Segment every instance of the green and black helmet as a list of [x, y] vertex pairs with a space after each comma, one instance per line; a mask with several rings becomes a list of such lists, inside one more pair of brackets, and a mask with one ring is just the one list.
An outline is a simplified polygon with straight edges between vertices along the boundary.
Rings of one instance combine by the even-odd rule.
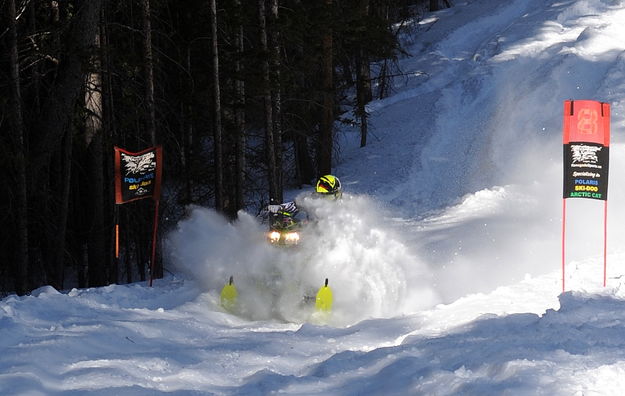
[[342, 188], [340, 180], [336, 177], [332, 175], [324, 175], [319, 178], [316, 184], [316, 193], [322, 196], [332, 197], [334, 199], [339, 199], [342, 194]]

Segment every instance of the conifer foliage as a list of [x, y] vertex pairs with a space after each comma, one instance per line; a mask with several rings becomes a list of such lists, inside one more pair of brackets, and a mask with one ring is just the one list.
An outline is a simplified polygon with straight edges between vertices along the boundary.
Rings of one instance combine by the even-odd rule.
[[[0, 0], [0, 192], [0, 292], [24, 294], [44, 284], [59, 288], [97, 286], [148, 279], [153, 209], [150, 199], [115, 206], [113, 146], [136, 152], [158, 144], [163, 147], [164, 185], [160, 208], [161, 229], [165, 231], [183, 217], [188, 204], [209, 205], [233, 219], [239, 209], [255, 208], [272, 198], [280, 200], [285, 187], [311, 183], [318, 174], [330, 171], [336, 159], [335, 129], [339, 122], [357, 122], [361, 127], [361, 146], [366, 144], [367, 125], [366, 102], [388, 92], [392, 61], [401, 54], [400, 33], [422, 10], [450, 3], [423, 0], [105, 0]], [[119, 224], [119, 246], [115, 246], [115, 224]]]

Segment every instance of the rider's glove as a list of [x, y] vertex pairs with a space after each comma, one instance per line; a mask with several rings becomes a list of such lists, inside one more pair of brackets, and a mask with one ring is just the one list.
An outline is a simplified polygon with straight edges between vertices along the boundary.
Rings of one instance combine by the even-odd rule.
[[270, 213], [276, 213], [281, 209], [281, 205], [268, 205], [267, 207], [267, 211]]

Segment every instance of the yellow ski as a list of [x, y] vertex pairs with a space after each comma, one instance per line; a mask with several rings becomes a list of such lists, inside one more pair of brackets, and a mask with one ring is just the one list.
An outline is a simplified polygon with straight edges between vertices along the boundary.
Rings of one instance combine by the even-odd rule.
[[237, 301], [238, 293], [236, 288], [233, 282], [233, 276], [231, 276], [228, 283], [222, 289], [220, 299], [221, 306], [226, 310], [231, 312], [235, 308]]
[[315, 307], [317, 312], [330, 312], [332, 308], [333, 298], [332, 290], [328, 285], [328, 280], [326, 277], [325, 284], [318, 291], [316, 296]]

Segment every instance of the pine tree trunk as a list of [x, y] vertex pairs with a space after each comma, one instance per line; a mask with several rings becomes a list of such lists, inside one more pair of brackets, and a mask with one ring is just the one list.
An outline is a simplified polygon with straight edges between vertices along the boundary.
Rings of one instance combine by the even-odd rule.
[[273, 119], [274, 149], [276, 160], [276, 177], [277, 201], [283, 202], [283, 183], [282, 134], [282, 114], [281, 91], [281, 77], [280, 70], [281, 66], [280, 55], [280, 35], [278, 23], [279, 0], [271, 0], [271, 51], [270, 55], [272, 75], [272, 84]]
[[274, 127], [273, 116], [273, 109], [271, 91], [268, 52], [265, 0], [258, 0], [261, 49], [263, 54], [262, 62], [263, 96], [265, 116], [265, 129], [266, 127], [265, 141], [267, 161], [267, 173], [269, 188], [269, 195], [270, 201], [279, 201], [279, 197], [277, 177], [278, 173], [275, 149], [275, 135], [273, 132]]
[[103, 11], [103, 22], [101, 25], [101, 57], [103, 64], [102, 74], [103, 82], [103, 88], [104, 120], [105, 130], [107, 131], [107, 135], [112, 142], [117, 142], [118, 138], [117, 134], [115, 118], [115, 104], [113, 92], [113, 74], [111, 56], [112, 47], [109, 42], [108, 17], [109, 12], [108, 5], [111, 3], [107, 3]]
[[145, 96], [147, 117], [146, 122], [146, 132], [150, 139], [152, 146], [157, 144], [156, 134], [155, 119], [154, 90], [153, 56], [152, 49], [151, 18], [150, 0], [142, 0], [143, 10], [143, 20], [144, 42], [144, 58], [145, 80]]
[[[145, 97], [147, 116], [146, 125], [146, 132], [150, 139], [152, 146], [156, 146], [158, 142], [156, 131], [154, 88], [153, 56], [152, 45], [151, 12], [150, 0], [142, 0], [143, 10], [144, 47], [145, 90]], [[151, 274], [151, 279], [155, 279], [162, 278], [163, 274], [162, 262], [154, 257], [155, 262], [151, 264], [151, 269], [154, 273]], [[156, 244], [158, 240], [152, 240], [151, 243]], [[155, 198], [160, 200], [160, 197]]]
[[[357, 82], [356, 86], [357, 90], [357, 114], [360, 119], [360, 124], [361, 136], [360, 147], [365, 147], [367, 142], [368, 126], [366, 105], [371, 99], [370, 68], [366, 47], [361, 44], [357, 56]], [[369, 10], [369, 0], [361, 0], [357, 11], [364, 27]]]
[[[91, 214], [90, 218], [91, 224], [89, 235], [89, 286], [99, 286], [106, 285], [108, 280], [106, 274], [106, 231], [104, 224], [104, 168], [102, 120], [103, 116], [101, 63], [99, 51], [94, 51], [92, 57], [91, 71], [87, 78], [84, 101], [87, 112], [85, 123], [85, 146], [88, 147], [89, 178], [92, 183], [90, 191]], [[100, 49], [100, 34], [96, 34], [95, 42], [95, 48]]]
[[[110, 56], [111, 48], [109, 44], [109, 32], [108, 27], [109, 9], [110, 1], [103, 5], [100, 29], [100, 49], [99, 53], [102, 64], [101, 70], [102, 88], [102, 112], [103, 132], [105, 139], [103, 148], [104, 152], [104, 163], [106, 190], [105, 196], [114, 190], [114, 176], [109, 174], [113, 167], [113, 155], [105, 155], [110, 152], [112, 142], [117, 142], [117, 137], [115, 120], [114, 115], [114, 101], [112, 85], [111, 70], [112, 66]], [[120, 274], [120, 264], [118, 259], [115, 255], [115, 231], [114, 227], [109, 227], [109, 235], [107, 243], [109, 247], [108, 251], [111, 258], [107, 261], [110, 265], [110, 269], [108, 279], [109, 283], [118, 283]], [[106, 199], [105, 201], [109, 216], [111, 216], [119, 222], [119, 207]]]
[[10, 70], [12, 113], [12, 122], [15, 162], [15, 170], [17, 182], [16, 190], [17, 203], [16, 218], [18, 238], [18, 243], [16, 254], [16, 274], [15, 289], [18, 294], [22, 295], [29, 291], [28, 277], [29, 271], [29, 261], [28, 208], [27, 179], [25, 143], [25, 132], [23, 120], [19, 63], [17, 47], [17, 28], [15, 0], [7, 0], [9, 22]]
[[193, 102], [192, 97], [193, 81], [191, 67], [191, 46], [192, 42], [188, 42], [185, 60], [185, 66], [188, 76], [185, 102], [181, 104], [183, 117], [183, 152], [184, 182], [184, 196], [183, 203], [188, 204], [193, 202], [192, 185], [191, 172], [193, 164], [193, 121], [192, 117], [193, 111]]
[[295, 150], [296, 164], [299, 181], [300, 184], [310, 184], [315, 176], [315, 171], [312, 159], [310, 155], [307, 136], [301, 133], [297, 133], [295, 137]]
[[[39, 115], [41, 110], [41, 65], [37, 65], [32, 67], [31, 76], [33, 82], [32, 84], [34, 92], [33, 107], [35, 114]], [[29, 19], [30, 31], [34, 32], [38, 31], [37, 16], [37, 2], [31, 2], [29, 8]]]
[[318, 171], [320, 175], [331, 173], [332, 163], [333, 139], [334, 105], [333, 63], [333, 45], [332, 14], [333, 0], [325, 0], [326, 11], [328, 15], [327, 22], [327, 26], [322, 39], [322, 63], [323, 106], [323, 111], [319, 142], [320, 146], [318, 156]]
[[357, 80], [357, 114], [360, 119], [360, 132], [361, 136], [360, 143], [360, 147], [365, 147], [367, 143], [368, 127], [368, 122], [366, 109], [365, 90], [363, 81], [366, 77], [361, 73], [364, 62], [361, 58], [360, 62], [358, 75]]
[[48, 278], [52, 286], [59, 290], [64, 289], [66, 240], [68, 216], [69, 216], [69, 204], [71, 188], [71, 174], [72, 152], [73, 139], [71, 131], [67, 132], [63, 140], [63, 149], [60, 170], [60, 183], [61, 187], [58, 212], [56, 216], [58, 220], [56, 221], [57, 227], [53, 237], [54, 243], [51, 247], [53, 251], [53, 256], [51, 260], [50, 276]]
[[235, 0], [237, 11], [237, 30], [235, 35], [236, 51], [235, 73], [236, 71], [235, 82], [236, 107], [235, 112], [236, 136], [236, 184], [235, 188], [236, 202], [236, 211], [245, 207], [245, 199], [244, 195], [245, 191], [245, 176], [246, 160], [245, 156], [246, 152], [245, 113], [245, 105], [246, 101], [245, 92], [245, 84], [243, 74], [243, 67], [242, 60], [244, 56], [244, 30], [242, 17], [241, 15], [242, 9], [240, 0]]
[[388, 85], [390, 78], [388, 75], [388, 61], [385, 59], [380, 69], [378, 79], [379, 80], [378, 87], [378, 92], [377, 99], [385, 99], [388, 95]]
[[90, 199], [91, 215], [90, 222], [91, 226], [88, 238], [88, 267], [89, 286], [103, 286], [107, 284], [106, 267], [106, 232], [109, 231], [104, 228], [104, 183], [103, 170], [102, 166], [104, 161], [103, 154], [103, 143], [102, 134], [99, 133], [94, 136], [88, 149], [89, 173], [90, 181], [93, 187], [90, 194]]
[[215, 191], [215, 209], [223, 213], [225, 205], [223, 181], [223, 158], [222, 135], [221, 108], [219, 68], [218, 36], [217, 31], [217, 21], [216, 0], [210, 0], [211, 13], [212, 37], [212, 54], [213, 76], [213, 90], [214, 100], [213, 113], [214, 129], [213, 127], [214, 139]]
[[[309, 136], [312, 134], [300, 127], [296, 127], [294, 133], [294, 151], [297, 177], [297, 181], [300, 186], [303, 184], [310, 184], [315, 177], [317, 172], [311, 153], [309, 145]], [[309, 76], [306, 76], [304, 72], [299, 71], [296, 75], [296, 79], [295, 83], [300, 89], [306, 87], [308, 83]], [[295, 48], [295, 53], [298, 58], [305, 59], [305, 51], [304, 47], [306, 43], [298, 43]], [[311, 107], [311, 100], [308, 103], [302, 106], [302, 113], [312, 112]], [[297, 7], [301, 7], [303, 1], [299, 0], [293, 0]]]
[[31, 175], [45, 175], [43, 171], [49, 167], [52, 154], [56, 152], [74, 114], [74, 108], [85, 81], [87, 66], [89, 60], [86, 56], [94, 42], [98, 27], [98, 19], [102, 0], [89, 0], [81, 3], [80, 7], [75, 13], [66, 40], [68, 47], [60, 63], [54, 85], [46, 102], [42, 108], [43, 112], [39, 126], [40, 133], [31, 150], [32, 158], [30, 162], [32, 164]]

